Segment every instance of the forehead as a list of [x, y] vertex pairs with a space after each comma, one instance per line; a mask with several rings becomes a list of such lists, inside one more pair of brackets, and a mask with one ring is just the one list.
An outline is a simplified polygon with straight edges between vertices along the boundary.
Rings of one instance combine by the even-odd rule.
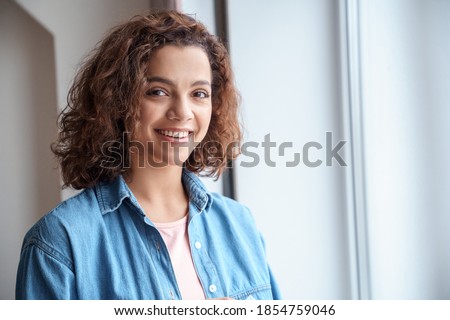
[[207, 54], [202, 48], [195, 46], [186, 46], [166, 45], [152, 53], [147, 68], [147, 75], [156, 76], [163, 76], [175, 78], [184, 77], [192, 78], [202, 77], [211, 80], [211, 66]]

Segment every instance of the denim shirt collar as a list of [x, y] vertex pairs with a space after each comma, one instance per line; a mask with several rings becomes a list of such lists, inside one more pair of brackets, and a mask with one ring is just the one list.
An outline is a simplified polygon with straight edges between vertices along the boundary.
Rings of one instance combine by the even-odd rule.
[[[122, 176], [118, 176], [113, 182], [107, 183], [99, 183], [95, 188], [101, 212], [104, 215], [113, 211], [120, 207], [124, 199], [128, 198], [134, 206], [140, 209], [139, 212], [143, 215], [145, 215], [137, 200], [129, 188]], [[200, 212], [208, 210], [212, 203], [212, 196], [201, 181], [195, 174], [184, 169], [182, 175], [182, 179], [185, 189], [188, 194], [190, 202]]]

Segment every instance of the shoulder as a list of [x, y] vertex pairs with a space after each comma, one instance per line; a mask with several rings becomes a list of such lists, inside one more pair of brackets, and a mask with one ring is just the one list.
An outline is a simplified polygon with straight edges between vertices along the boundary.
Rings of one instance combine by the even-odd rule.
[[35, 226], [37, 228], [42, 228], [51, 226], [55, 227], [58, 225], [77, 226], [79, 223], [83, 224], [95, 217], [95, 213], [100, 213], [99, 203], [98, 202], [97, 197], [93, 188], [89, 188], [82, 191], [78, 194], [62, 202], [38, 221]]
[[36, 222], [30, 229], [25, 236], [22, 248], [24, 250], [30, 246], [35, 246], [49, 254], [62, 256], [66, 257], [70, 256], [69, 250], [70, 242], [72, 241], [73, 235], [89, 226], [92, 226], [100, 214], [100, 211], [94, 190], [92, 189], [86, 189], [78, 194], [62, 202]]
[[214, 210], [234, 216], [237, 216], [253, 220], [252, 214], [248, 207], [239, 202], [235, 200], [215, 192], [211, 193], [212, 201], [212, 207]]
[[212, 199], [212, 205], [207, 215], [218, 221], [221, 227], [232, 228], [234, 232], [243, 233], [259, 238], [259, 232], [253, 215], [248, 207], [237, 201], [217, 193], [211, 193]]

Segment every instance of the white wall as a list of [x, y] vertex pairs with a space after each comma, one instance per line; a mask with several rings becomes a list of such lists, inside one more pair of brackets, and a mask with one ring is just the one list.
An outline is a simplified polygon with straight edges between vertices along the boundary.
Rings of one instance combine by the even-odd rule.
[[[237, 186], [238, 200], [250, 207], [266, 239], [270, 262], [280, 283], [284, 298], [293, 299], [348, 299], [353, 297], [351, 255], [347, 230], [346, 187], [345, 174], [349, 167], [339, 167], [335, 161], [331, 167], [325, 166], [325, 156], [326, 132], [333, 132], [333, 146], [342, 139], [340, 94], [338, 2], [322, 0], [249, 1], [229, 0], [229, 17], [231, 54], [238, 85], [243, 97], [243, 117], [246, 130], [246, 141], [259, 142], [259, 147], [250, 150], [260, 156], [261, 162], [254, 168], [237, 167]], [[295, 167], [286, 167], [286, 161], [292, 161], [294, 152], [303, 153], [303, 144], [313, 140], [323, 145], [323, 150], [311, 149], [310, 160], [323, 159], [322, 165], [315, 168], [308, 167], [302, 163]], [[293, 142], [293, 148], [284, 156], [276, 156], [277, 149], [272, 149], [272, 160], [276, 162], [276, 168], [268, 167], [264, 161], [264, 150], [260, 144], [268, 133], [278, 146], [283, 142]], [[246, 162], [253, 161], [247, 157], [240, 157]]]
[[51, 142], [55, 137], [57, 108], [53, 36], [16, 4], [12, 1], [0, 1], [0, 108], [1, 112], [0, 123], [1, 168], [0, 197], [0, 299], [13, 299], [18, 259], [23, 237], [27, 229], [42, 215], [58, 203], [60, 197], [58, 172], [52, 169], [55, 165], [49, 147]]
[[191, 15], [203, 23], [207, 28], [210, 33], [216, 34], [216, 25], [215, 10], [214, 1], [210, 0], [211, 1], [197, 0], [184, 0], [180, 2], [181, 4], [181, 12]]
[[428, 1], [391, 0], [361, 1], [361, 9], [363, 64], [365, 159], [366, 157], [368, 223], [372, 293], [373, 299], [450, 299], [450, 199], [448, 195], [450, 188], [450, 153], [448, 140], [450, 136], [450, 43], [449, 39], [450, 23], [450, 2], [443, 0]]

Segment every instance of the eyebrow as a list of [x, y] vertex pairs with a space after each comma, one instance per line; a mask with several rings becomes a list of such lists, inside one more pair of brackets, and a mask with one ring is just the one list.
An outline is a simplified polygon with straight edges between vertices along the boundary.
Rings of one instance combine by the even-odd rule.
[[[169, 79], [157, 76], [153, 76], [155, 77], [147, 77], [146, 79], [147, 83], [155, 82], [159, 82], [167, 84], [171, 86], [175, 86], [175, 83]], [[210, 82], [206, 80], [199, 80], [192, 83], [191, 86], [204, 85], [211, 86]]]

